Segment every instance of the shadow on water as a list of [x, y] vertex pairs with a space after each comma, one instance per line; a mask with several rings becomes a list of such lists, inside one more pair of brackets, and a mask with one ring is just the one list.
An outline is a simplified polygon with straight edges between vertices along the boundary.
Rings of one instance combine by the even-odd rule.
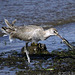
[[[15, 42], [11, 43], [9, 41], [8, 36], [4, 37], [1, 36], [5, 35], [0, 31], [0, 75], [2, 74], [3, 75], [13, 74], [16, 75], [48, 75], [52, 74], [57, 75], [75, 75], [75, 50], [72, 50], [67, 47], [64, 43], [62, 43], [60, 38], [54, 36], [49, 38], [48, 39], [44, 41], [40, 41], [39, 43], [45, 44], [47, 48], [47, 52], [50, 54], [43, 54], [39, 55], [33, 54], [35, 55], [30, 55], [31, 59], [31, 64], [28, 64], [26, 57], [26, 56], [21, 54], [21, 49], [24, 45], [24, 41], [15, 40]], [[25, 25], [34, 24], [39, 25], [47, 29], [50, 27], [54, 27], [58, 30], [59, 34], [69, 41], [70, 44], [74, 46], [75, 46], [75, 13], [75, 1], [73, 0], [55, 0], [36, 0], [38, 1], [32, 0], [18, 0], [18, 3], [17, 0], [0, 0], [0, 29], [4, 24], [5, 26], [4, 19], [4, 18], [8, 19], [10, 21], [14, 20], [16, 18], [17, 20], [16, 25]], [[42, 53], [44, 53], [43, 51]]]

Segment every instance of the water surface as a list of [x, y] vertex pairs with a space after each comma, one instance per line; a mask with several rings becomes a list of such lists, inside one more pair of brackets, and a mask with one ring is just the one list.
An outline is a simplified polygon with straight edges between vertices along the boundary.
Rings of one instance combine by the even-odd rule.
[[[75, 46], [75, 0], [0, 0], [0, 28], [5, 25], [4, 19], [8, 19], [10, 23], [15, 19], [17, 19], [17, 22], [14, 24], [18, 26], [21, 25], [27, 25], [32, 24], [41, 26], [48, 29], [50, 27], [54, 27], [58, 30], [59, 34], [68, 40], [71, 44]], [[9, 42], [9, 38], [8, 36], [4, 37], [2, 37], [1, 32], [0, 30], [0, 53], [3, 52], [7, 52], [13, 50], [20, 51], [21, 49], [25, 44], [25, 43], [26, 42], [22, 41], [17, 40], [11, 43]], [[69, 48], [63, 43], [61, 43], [62, 40], [56, 36], [51, 36], [53, 37], [50, 37], [46, 40], [44, 41], [40, 41], [40, 43], [42, 43], [46, 44], [47, 48], [48, 51], [51, 52], [54, 50], [65, 50]], [[17, 69], [17, 68], [10, 72], [9, 69], [13, 68], [11, 67], [12, 68], [5, 67], [4, 69], [0, 71], [0, 72], [2, 75], [6, 73], [8, 74], [6, 75], [10, 74], [14, 74], [12, 72], [18, 71], [21, 69]], [[41, 63], [43, 68], [47, 68], [48, 67], [50, 62], [52, 63], [54, 63], [50, 61], [47, 65], [46, 62], [47, 61], [43, 62], [44, 61], [43, 59], [42, 63]], [[30, 68], [35, 69], [35, 67], [34, 63], [38, 63], [39, 62], [38, 60], [36, 61], [33, 60], [31, 64], [32, 65], [28, 65]], [[37, 65], [36, 65], [37, 67], [39, 66]], [[49, 61], [48, 59], [47, 62]], [[21, 70], [23, 71], [22, 68]]]
[[16, 25], [21, 25], [26, 24], [24, 25], [33, 24], [42, 25], [47, 24], [49, 25], [50, 23], [58, 20], [62, 20], [75, 21], [75, 1], [73, 0], [65, 0], [67, 1], [63, 0], [41, 0], [43, 1], [39, 0], [34, 1], [36, 0], [0, 0], [0, 27], [3, 25], [5, 25], [4, 20], [4, 18], [8, 19], [11, 23], [11, 20], [17, 19], [18, 21]]

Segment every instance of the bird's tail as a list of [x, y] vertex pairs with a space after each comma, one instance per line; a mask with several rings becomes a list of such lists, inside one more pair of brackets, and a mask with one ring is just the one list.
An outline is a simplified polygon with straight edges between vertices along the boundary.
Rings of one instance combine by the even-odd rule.
[[2, 32], [6, 34], [4, 35], [9, 35], [9, 40], [11, 41], [13, 37], [13, 34], [15, 30], [14, 22], [15, 24], [16, 20], [13, 21], [12, 24], [9, 23], [7, 19], [5, 19], [5, 24], [6, 22], [7, 27], [2, 27], [1, 30], [4, 31]]
[[2, 33], [10, 34], [11, 34], [11, 33], [13, 30], [9, 28], [5, 27], [3, 27], [0, 29], [4, 32]]
[[11, 43], [13, 40], [13, 34], [14, 30], [11, 29], [6, 27], [2, 27], [1, 29], [3, 32], [4, 34], [5, 32], [4, 36], [9, 35], [9, 39]]
[[14, 23], [16, 22], [16, 18], [13, 22], [12, 20], [12, 24], [9, 23], [7, 19], [5, 19], [5, 24], [6, 22], [7, 27], [2, 27], [1, 29], [4, 33], [8, 33], [9, 35], [13, 30], [14, 32], [15, 28]]
[[14, 27], [14, 23], [18, 20], [14, 19], [16, 20], [12, 21], [12, 24], [9, 23], [7, 19], [5, 19], [5, 24], [6, 22], [7, 27], [13, 29]]

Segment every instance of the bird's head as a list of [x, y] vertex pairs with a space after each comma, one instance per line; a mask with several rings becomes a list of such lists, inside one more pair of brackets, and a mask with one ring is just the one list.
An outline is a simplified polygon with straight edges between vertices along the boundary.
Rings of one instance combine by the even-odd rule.
[[61, 38], [62, 40], [63, 38], [63, 37], [59, 35], [58, 31], [56, 31], [58, 30], [54, 28], [50, 28], [50, 33], [51, 35], [55, 35]]

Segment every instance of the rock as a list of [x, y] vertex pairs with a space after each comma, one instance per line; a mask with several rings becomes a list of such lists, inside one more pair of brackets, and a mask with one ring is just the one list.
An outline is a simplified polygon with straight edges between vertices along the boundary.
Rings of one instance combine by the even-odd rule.
[[[41, 44], [41, 43], [36, 44], [32, 43], [31, 46], [28, 46], [29, 54], [49, 54], [49, 52], [48, 52], [45, 44]], [[21, 49], [21, 53], [24, 54], [25, 54], [24, 47]]]

